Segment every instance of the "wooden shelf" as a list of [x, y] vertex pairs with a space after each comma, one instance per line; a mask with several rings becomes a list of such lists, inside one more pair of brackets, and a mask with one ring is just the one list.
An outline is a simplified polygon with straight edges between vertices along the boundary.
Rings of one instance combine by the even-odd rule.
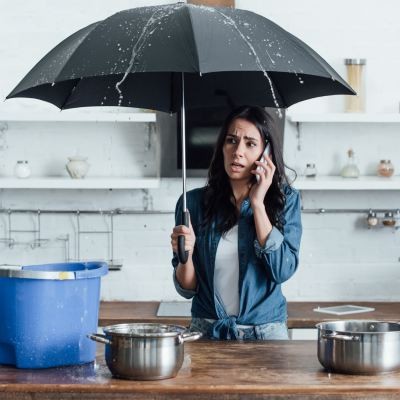
[[287, 116], [288, 121], [295, 123], [299, 122], [300, 123], [400, 123], [400, 114], [390, 113], [371, 114], [369, 113], [325, 113], [315, 114], [289, 113]]
[[0, 177], [0, 189], [141, 189], [158, 188], [160, 183], [160, 179], [156, 178], [113, 177], [93, 177], [82, 179], [72, 179], [68, 177], [32, 177], [23, 179], [4, 177]]
[[108, 112], [102, 113], [87, 112], [87, 113], [73, 111], [72, 112], [68, 111], [57, 112], [57, 111], [45, 113], [11, 113], [0, 113], [0, 122], [80, 122], [138, 122], [143, 123], [156, 121], [156, 114], [152, 112], [128, 113], [112, 113]]
[[388, 178], [373, 176], [362, 176], [358, 178], [344, 178], [340, 176], [318, 176], [315, 178], [307, 178], [300, 175], [293, 184], [296, 189], [303, 190], [400, 190], [400, 176], [395, 176]]

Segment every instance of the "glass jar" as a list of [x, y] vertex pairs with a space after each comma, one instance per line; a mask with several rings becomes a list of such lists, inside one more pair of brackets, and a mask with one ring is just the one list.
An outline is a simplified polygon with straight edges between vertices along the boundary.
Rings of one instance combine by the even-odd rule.
[[398, 209], [397, 209], [394, 215], [395, 225], [396, 229], [399, 229], [400, 227], [400, 210]]
[[378, 222], [377, 214], [371, 210], [370, 210], [367, 218], [367, 222], [369, 227], [377, 226]]
[[383, 225], [391, 227], [396, 225], [396, 220], [394, 217], [392, 212], [386, 212], [382, 221]]
[[316, 167], [314, 163], [307, 163], [306, 166], [306, 168], [304, 172], [305, 177], [310, 178], [316, 177], [317, 173], [317, 171]]
[[354, 151], [350, 148], [347, 153], [348, 153], [348, 161], [346, 165], [342, 168], [341, 172], [341, 176], [345, 178], [358, 178], [360, 174], [359, 170], [356, 164]]
[[393, 175], [394, 171], [394, 167], [390, 160], [380, 160], [380, 162], [378, 166], [377, 171], [378, 176], [386, 177], [390, 177]]
[[350, 95], [346, 96], [346, 102], [345, 111], [350, 113], [365, 112], [365, 91], [364, 74], [363, 67], [366, 63], [366, 59], [345, 59], [345, 63], [347, 70], [347, 81], [352, 88], [356, 93], [356, 95]]
[[29, 177], [31, 173], [28, 161], [24, 160], [18, 160], [14, 168], [14, 175], [18, 178], [27, 178]]

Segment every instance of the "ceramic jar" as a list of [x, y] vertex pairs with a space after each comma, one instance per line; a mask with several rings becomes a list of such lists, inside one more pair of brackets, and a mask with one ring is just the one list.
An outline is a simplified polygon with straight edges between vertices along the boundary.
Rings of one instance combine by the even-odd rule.
[[71, 178], [76, 179], [81, 179], [85, 177], [88, 171], [90, 166], [87, 162], [87, 157], [77, 156], [73, 156], [75, 157], [68, 157], [69, 162], [66, 164], [66, 168]]
[[30, 176], [31, 172], [28, 161], [24, 160], [18, 160], [14, 168], [14, 173], [17, 178], [27, 178]]

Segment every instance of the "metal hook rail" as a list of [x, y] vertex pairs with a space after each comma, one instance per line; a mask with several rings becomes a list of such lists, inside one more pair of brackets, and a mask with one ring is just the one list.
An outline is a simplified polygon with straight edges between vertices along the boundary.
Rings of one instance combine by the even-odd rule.
[[[48, 243], [51, 239], [45, 239], [41, 237], [41, 210], [35, 210], [31, 213], [36, 215], [36, 229], [19, 229], [13, 229], [12, 218], [12, 211], [7, 209], [8, 225], [8, 236], [5, 238], [0, 238], [0, 242], [8, 244], [9, 248], [13, 248], [16, 245], [30, 245], [32, 249], [39, 247], [43, 244]], [[14, 233], [26, 233], [35, 235], [33, 241], [27, 242], [17, 241], [12, 237]]]
[[[170, 210], [150, 210], [146, 209], [142, 210], [135, 210], [118, 208], [107, 210], [75, 210], [49, 209], [45, 210], [31, 209], [0, 209], [0, 214], [8, 214], [8, 215], [20, 213], [33, 213], [38, 215], [39, 231], [40, 229], [40, 214], [73, 214], [78, 215], [87, 214], [96, 215], [94, 214], [103, 215], [145, 215], [174, 214], [174, 211]], [[382, 213], [391, 212], [394, 214], [400, 214], [400, 209], [396, 208], [375, 208], [361, 209], [343, 208], [339, 209], [335, 208], [302, 208], [300, 212], [310, 214], [329, 214], [333, 213], [338, 214], [348, 213], [346, 214], [359, 213], [367, 214], [372, 211], [376, 213]]]
[[114, 211], [112, 210], [106, 213], [100, 212], [101, 215], [108, 214], [110, 227], [108, 230], [82, 230], [81, 227], [80, 217], [82, 212], [78, 211], [76, 212], [77, 228], [77, 259], [80, 260], [81, 235], [97, 235], [102, 234], [107, 235], [108, 248], [108, 252], [109, 260], [108, 259], [109, 270], [120, 270], [122, 267], [122, 260], [118, 260], [114, 259]]
[[49, 209], [45, 210], [29, 209], [0, 209], [0, 213], [37, 213], [39, 210], [41, 214], [77, 214], [78, 212], [81, 214], [97, 214], [101, 215], [103, 214], [107, 215], [111, 213], [115, 215], [141, 215], [174, 214], [174, 211], [166, 210], [136, 210], [116, 208], [117, 209], [105, 210], [81, 210], [77, 209], [75, 210]]
[[[109, 258], [108, 262], [110, 270], [120, 270], [123, 264], [122, 260], [114, 258], [114, 215], [144, 215], [173, 214], [173, 211], [166, 211], [162, 210], [158, 211], [150, 210], [129, 210], [117, 208], [110, 210], [53, 210], [49, 209], [45, 210], [31, 209], [0, 209], [0, 214], [6, 214], [8, 222], [7, 237], [0, 238], [0, 243], [5, 243], [11, 249], [17, 245], [30, 245], [32, 249], [39, 247], [44, 244], [50, 242], [50, 239], [45, 239], [41, 237], [41, 214], [72, 214], [76, 215], [77, 226], [76, 245], [76, 259], [80, 261], [81, 251], [81, 235], [97, 235], [102, 234], [107, 235], [108, 247], [108, 254]], [[82, 230], [80, 216], [85, 215], [105, 215], [109, 217], [109, 228], [106, 230]], [[32, 214], [36, 215], [36, 228], [32, 229], [13, 229], [12, 214]], [[64, 241], [64, 246], [65, 262], [71, 261], [69, 247], [70, 239], [68, 234], [57, 237], [56, 240]], [[17, 241], [13, 236], [19, 233], [29, 233], [34, 235], [34, 240], [29, 242]]]
[[313, 209], [301, 209], [302, 213], [320, 214], [324, 214], [333, 213], [338, 214], [349, 213], [347, 214], [356, 213], [362, 213], [367, 214], [372, 211], [372, 212], [377, 213], [384, 213], [391, 212], [394, 214], [400, 213], [400, 209], [392, 209], [388, 208], [382, 209], [375, 208], [363, 209], [345, 209], [323, 208], [315, 208]]
[[[122, 265], [121, 260], [114, 260], [114, 216], [119, 215], [151, 215], [174, 214], [174, 211], [164, 210], [137, 210], [117, 208], [109, 210], [75, 210], [49, 209], [45, 210], [37, 209], [0, 209], [0, 214], [7, 214], [8, 222], [8, 236], [0, 239], [0, 243], [6, 243], [11, 249], [16, 245], [30, 245], [32, 249], [38, 247], [50, 241], [50, 239], [41, 238], [41, 215], [46, 214], [72, 214], [76, 215], [77, 221], [77, 235], [76, 252], [78, 260], [80, 258], [81, 234], [104, 234], [108, 236], [108, 252], [110, 259], [110, 269], [121, 269]], [[354, 209], [348, 208], [344, 209], [330, 208], [302, 208], [301, 212], [305, 214], [369, 214], [373, 212], [377, 214], [384, 214], [390, 212], [399, 217], [400, 215], [400, 209], [381, 208], [367, 209]], [[109, 220], [110, 228], [103, 231], [81, 230], [80, 221], [80, 216], [85, 214], [88, 215], [105, 215], [109, 216]], [[12, 214], [25, 214], [36, 214], [36, 229], [27, 229], [21, 230], [12, 228]], [[30, 242], [17, 242], [12, 236], [16, 233], [30, 233], [34, 235], [34, 240]], [[66, 260], [69, 261], [69, 235], [64, 235], [55, 239], [64, 241], [65, 253]]]

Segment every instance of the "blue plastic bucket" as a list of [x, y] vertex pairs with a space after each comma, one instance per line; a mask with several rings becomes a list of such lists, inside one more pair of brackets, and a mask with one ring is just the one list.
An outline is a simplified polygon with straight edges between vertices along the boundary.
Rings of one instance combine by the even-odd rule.
[[100, 277], [108, 273], [107, 263], [101, 262], [86, 262], [84, 263], [63, 263], [14, 267], [0, 267], [0, 364], [14, 365], [19, 368], [44, 368], [82, 364], [94, 361], [95, 357], [95, 343], [85, 336], [90, 333], [96, 332], [98, 324], [98, 317], [100, 294]]

